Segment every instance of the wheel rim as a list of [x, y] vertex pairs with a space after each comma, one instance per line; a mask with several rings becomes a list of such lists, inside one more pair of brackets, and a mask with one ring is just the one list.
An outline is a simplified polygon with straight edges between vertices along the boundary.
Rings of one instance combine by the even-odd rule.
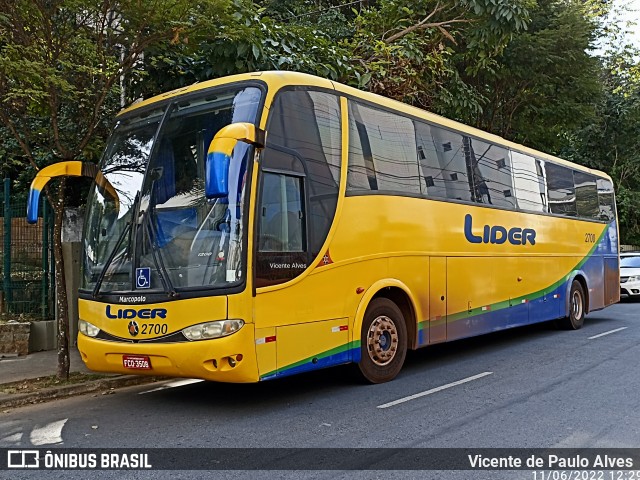
[[378, 366], [388, 365], [394, 358], [398, 348], [399, 336], [396, 326], [392, 319], [386, 316], [379, 316], [373, 320], [369, 328], [367, 336], [367, 348], [370, 359]]
[[582, 295], [579, 290], [573, 291], [572, 300], [572, 313], [574, 319], [579, 320], [582, 316], [583, 310], [583, 306]]

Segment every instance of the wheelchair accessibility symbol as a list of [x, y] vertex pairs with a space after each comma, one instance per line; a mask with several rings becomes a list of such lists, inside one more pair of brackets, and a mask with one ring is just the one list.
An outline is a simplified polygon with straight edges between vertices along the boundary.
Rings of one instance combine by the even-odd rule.
[[139, 289], [146, 289], [151, 287], [150, 282], [151, 274], [150, 267], [145, 267], [143, 268], [136, 268], [136, 287]]

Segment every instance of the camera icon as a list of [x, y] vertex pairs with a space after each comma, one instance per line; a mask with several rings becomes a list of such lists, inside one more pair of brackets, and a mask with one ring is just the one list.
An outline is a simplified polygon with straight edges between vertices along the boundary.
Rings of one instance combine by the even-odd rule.
[[27, 468], [39, 468], [40, 465], [39, 460], [39, 450], [8, 450], [7, 467], [10, 468], [18, 468], [22, 469]]

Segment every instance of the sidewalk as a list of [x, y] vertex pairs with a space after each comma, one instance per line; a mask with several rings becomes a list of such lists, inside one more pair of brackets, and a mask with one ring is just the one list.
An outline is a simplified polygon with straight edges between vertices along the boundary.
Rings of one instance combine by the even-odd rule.
[[[102, 391], [108, 393], [116, 388], [152, 382], [167, 378], [135, 375], [103, 374], [98, 374], [89, 370], [81, 360], [77, 347], [73, 346], [70, 350], [70, 373], [93, 374], [100, 375], [79, 383], [70, 383], [43, 388], [36, 387], [36, 389], [25, 393], [7, 393], [0, 391], [0, 413], [5, 409], [43, 402], [86, 393]], [[57, 371], [57, 350], [31, 353], [26, 356], [0, 358], [0, 390], [5, 384], [55, 375]]]
[[[49, 350], [51, 351], [35, 352], [25, 356], [0, 358], [0, 384], [13, 382], [56, 374], [57, 370], [57, 350]], [[81, 360], [79, 352], [74, 345], [70, 349], [70, 372], [91, 373]]]

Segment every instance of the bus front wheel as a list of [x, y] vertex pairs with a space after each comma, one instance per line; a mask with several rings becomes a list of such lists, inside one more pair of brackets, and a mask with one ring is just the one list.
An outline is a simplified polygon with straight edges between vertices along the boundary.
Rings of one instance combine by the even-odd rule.
[[377, 384], [389, 381], [396, 377], [403, 365], [407, 350], [407, 332], [403, 314], [395, 303], [386, 298], [376, 298], [371, 302], [366, 311], [363, 322], [361, 336], [361, 359], [358, 365], [359, 372], [366, 382]]
[[573, 280], [569, 296], [569, 315], [559, 321], [559, 327], [569, 330], [576, 330], [582, 328], [586, 312], [586, 299], [584, 289], [581, 283], [577, 280]]

